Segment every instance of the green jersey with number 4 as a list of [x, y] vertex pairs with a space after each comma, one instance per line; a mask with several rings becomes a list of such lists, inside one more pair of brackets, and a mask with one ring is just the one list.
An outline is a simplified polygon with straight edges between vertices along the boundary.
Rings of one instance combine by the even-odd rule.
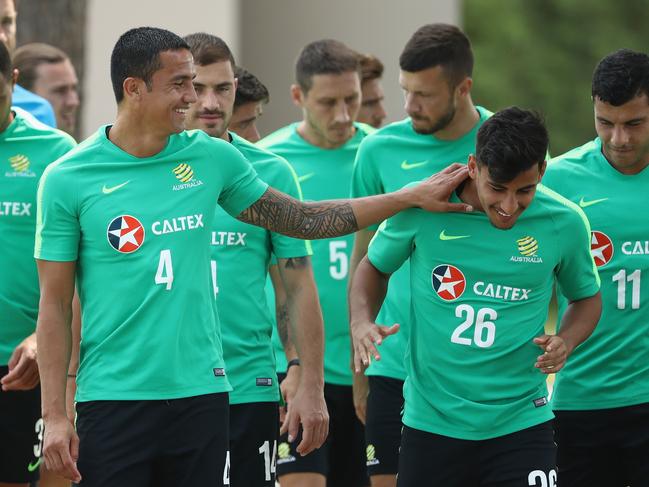
[[225, 374], [220, 332], [210, 277], [210, 242], [217, 201], [234, 217], [255, 202], [267, 189], [247, 160], [230, 144], [199, 131], [189, 131], [170, 136], [166, 147], [153, 157], [137, 158], [123, 151], [107, 138], [107, 126], [47, 168], [41, 180], [35, 252], [36, 259], [55, 261], [77, 261], [78, 288], [82, 305], [82, 334], [77, 400], [146, 400], [179, 398], [230, 390]]
[[[543, 182], [581, 207], [588, 217], [592, 228], [591, 251], [601, 277], [603, 308], [601, 318], [593, 334], [574, 351], [564, 369], [557, 375], [553, 395], [553, 408], [559, 410], [581, 410], [604, 409], [634, 405], [649, 402], [649, 361], [646, 354], [649, 349], [649, 286], [642, 282], [649, 272], [649, 227], [639, 213], [649, 206], [649, 168], [635, 175], [625, 175], [613, 168], [603, 155], [601, 140], [598, 138], [553, 160], [544, 175]], [[566, 299], [559, 296], [560, 315], [565, 311]]]
[[552, 413], [547, 401], [546, 376], [533, 366], [542, 351], [532, 340], [543, 333], [555, 277], [564, 293], [574, 300], [590, 297], [598, 291], [597, 275], [589, 250], [589, 229], [587, 220], [579, 208], [545, 187], [539, 186], [534, 200], [510, 230], [503, 231], [492, 226], [483, 212], [432, 214], [418, 209], [408, 210], [388, 220], [373, 239], [368, 252], [369, 261], [383, 273], [392, 273], [410, 258], [411, 310], [411, 327], [406, 354], [407, 377], [404, 388], [405, 406], [403, 421], [408, 427], [465, 440], [480, 440], [503, 436], [551, 419]]
[[[352, 378], [350, 364], [350, 345], [346, 291], [350, 255], [354, 236], [349, 236], [313, 241], [313, 267], [315, 279], [318, 289], [325, 327], [325, 358], [324, 362], [325, 382], [340, 385], [352, 385]], [[298, 123], [294, 123], [271, 134], [259, 142], [261, 146], [287, 159], [296, 171], [305, 200], [319, 200], [348, 198], [354, 160], [360, 143], [373, 129], [363, 124], [355, 124], [356, 134], [346, 143], [337, 149], [323, 149], [308, 143], [297, 132]], [[279, 339], [275, 339], [277, 356], [283, 355]]]
[[[398, 190], [408, 183], [420, 180], [440, 171], [453, 162], [466, 163], [470, 154], [475, 152], [476, 135], [479, 128], [492, 113], [481, 107], [476, 107], [479, 114], [479, 120], [473, 128], [460, 138], [453, 140], [441, 140], [432, 135], [425, 135], [416, 133], [409, 118], [389, 125], [377, 131], [363, 141], [357, 154], [352, 181], [352, 197], [361, 197], [387, 193]], [[403, 359], [408, 331], [408, 313], [410, 298], [409, 275], [409, 264], [407, 260], [401, 268], [391, 277], [387, 294], [377, 319], [378, 323], [389, 325], [400, 323], [401, 332], [387, 340], [380, 346], [381, 360], [372, 362], [365, 374], [370, 375], [379, 375], [404, 380], [406, 375]], [[377, 230], [375, 225], [369, 230]]]
[[[308, 241], [288, 237], [239, 221], [218, 206], [215, 215], [211, 240], [212, 250], [211, 270], [213, 287], [216, 297], [222, 331], [224, 357], [229, 381], [233, 388], [230, 397], [230, 404], [278, 401], [279, 393], [276, 381], [274, 353], [270, 339], [274, 322], [266, 300], [265, 285], [271, 253], [280, 258], [304, 257], [311, 254]], [[300, 188], [294, 171], [285, 160], [248, 142], [235, 134], [231, 133], [233, 147], [237, 148], [252, 165], [261, 179], [272, 187], [301, 200]]]
[[74, 140], [66, 134], [43, 124], [21, 109], [13, 107], [15, 118], [0, 135], [0, 249], [0, 343], [0, 365], [6, 365], [15, 349], [24, 339], [35, 331], [39, 298], [39, 285], [35, 262], [31, 251], [34, 243], [36, 215], [36, 196], [38, 181], [46, 166], [70, 150], [75, 144]]

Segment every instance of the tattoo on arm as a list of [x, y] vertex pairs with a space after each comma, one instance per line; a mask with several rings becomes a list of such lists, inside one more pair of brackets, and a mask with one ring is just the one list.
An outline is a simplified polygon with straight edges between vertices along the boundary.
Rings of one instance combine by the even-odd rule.
[[309, 266], [310, 261], [308, 257], [297, 257], [285, 259], [284, 268], [287, 269], [299, 269], [304, 268]]
[[289, 342], [289, 332], [290, 320], [289, 315], [288, 308], [287, 304], [277, 306], [276, 312], [277, 328], [279, 337], [282, 345], [285, 350]]
[[263, 227], [275, 232], [302, 239], [318, 239], [335, 237], [358, 231], [358, 225], [351, 204], [347, 201], [302, 202], [269, 187], [266, 192], [252, 205], [241, 213], [237, 218], [247, 223]]

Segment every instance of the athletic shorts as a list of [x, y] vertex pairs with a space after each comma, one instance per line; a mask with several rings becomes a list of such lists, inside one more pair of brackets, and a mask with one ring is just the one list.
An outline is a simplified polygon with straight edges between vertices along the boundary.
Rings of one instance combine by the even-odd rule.
[[[327, 487], [362, 487], [370, 485], [366, 470], [364, 430], [362, 423], [357, 419], [353, 403], [352, 387], [324, 383], [324, 394], [330, 418], [329, 434], [324, 444], [318, 449], [303, 457], [295, 450], [301, 439], [301, 433], [294, 443], [288, 443], [287, 434], [280, 436], [278, 449], [277, 472], [278, 477], [293, 473], [318, 473], [327, 477]], [[280, 375], [280, 381], [284, 378]]]
[[556, 449], [553, 439], [552, 421], [550, 421], [510, 434], [492, 439], [475, 441], [457, 439], [430, 433], [404, 426], [399, 461], [398, 487], [442, 486], [447, 487], [519, 487], [523, 486], [554, 487], [557, 483], [556, 460]]
[[235, 487], [275, 486], [275, 481], [277, 441], [279, 433], [278, 402], [256, 402], [230, 405], [230, 486]]
[[146, 486], [167, 487], [222, 486], [229, 485], [229, 455], [228, 448], [229, 426], [229, 401], [227, 392], [183, 398], [163, 400], [119, 401], [99, 401], [81, 402], [76, 405], [77, 419], [76, 426], [80, 441], [78, 468], [82, 477], [80, 487], [139, 487]]
[[[43, 422], [41, 418], [40, 386], [28, 391], [0, 391], [0, 483], [26, 483], [37, 480], [39, 476], [39, 466], [41, 459], [43, 436]], [[8, 372], [8, 366], [0, 366], [0, 377], [4, 377]]]
[[396, 475], [398, 471], [398, 460], [402, 426], [402, 412], [404, 404], [403, 391], [404, 381], [382, 376], [368, 376], [369, 382], [369, 393], [367, 401], [367, 411], [365, 429], [367, 464], [367, 469], [370, 476], [379, 475]]
[[558, 464], [561, 487], [587, 487], [649, 486], [649, 402], [638, 405], [610, 409], [571, 411], [555, 411], [555, 437], [558, 447]]

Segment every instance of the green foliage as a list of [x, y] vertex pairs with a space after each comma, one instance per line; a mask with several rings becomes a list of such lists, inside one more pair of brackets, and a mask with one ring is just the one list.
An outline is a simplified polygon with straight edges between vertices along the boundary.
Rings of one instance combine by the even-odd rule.
[[649, 30], [645, 26], [649, 0], [625, 0], [618, 3], [607, 0], [464, 0], [462, 6], [464, 30], [472, 40], [475, 58], [473, 98], [476, 103], [494, 111], [513, 105], [536, 109], [544, 115], [550, 132], [551, 142], [551, 154], [556, 156], [595, 137], [591, 96], [591, 78], [594, 68], [600, 59], [609, 53], [623, 47], [647, 52], [649, 44]]

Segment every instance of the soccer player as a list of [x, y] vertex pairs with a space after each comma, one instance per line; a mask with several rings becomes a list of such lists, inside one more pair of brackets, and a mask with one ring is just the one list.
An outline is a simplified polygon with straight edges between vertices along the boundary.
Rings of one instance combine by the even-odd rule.
[[[43, 98], [27, 90], [16, 83], [14, 86], [12, 101], [13, 105], [23, 109], [31, 114], [40, 121], [52, 127], [56, 127], [56, 121], [53, 109], [49, 102]], [[15, 0], [0, 0], [0, 42], [5, 44], [10, 53], [15, 49], [16, 43], [16, 20], [17, 14], [16, 9]]]
[[[581, 207], [588, 217], [592, 228], [591, 251], [602, 282], [603, 313], [593, 336], [577, 349], [555, 382], [553, 396], [559, 473], [562, 486], [572, 487], [583, 486], [595, 487], [646, 486], [649, 478], [649, 362], [646, 358], [649, 351], [649, 289], [642, 281], [649, 271], [649, 244], [639, 212], [649, 204], [649, 80], [649, 58], [647, 54], [623, 49], [610, 54], [600, 61], [593, 74], [592, 91], [597, 138], [553, 160], [544, 178], [544, 183]], [[566, 313], [566, 300], [560, 299], [560, 313]]]
[[[477, 130], [491, 113], [474, 105], [471, 97], [473, 58], [470, 42], [464, 33], [455, 26], [444, 24], [424, 25], [414, 33], [404, 48], [400, 57], [400, 83], [405, 95], [405, 109], [409, 117], [401, 121], [388, 125], [365, 139], [359, 148], [352, 180], [352, 195], [356, 197], [386, 193], [435, 173], [451, 162], [464, 161], [474, 152]], [[406, 375], [403, 359], [409, 320], [409, 265], [407, 261], [391, 278], [389, 289], [378, 320], [382, 323], [399, 323], [402, 328], [400, 333], [383, 344], [379, 350], [382, 359], [373, 362], [364, 375], [354, 374], [354, 398], [358, 416], [364, 422], [367, 447], [367, 467], [374, 487], [395, 487], [402, 425], [403, 385]], [[365, 253], [377, 227], [371, 227], [356, 233], [351, 262], [351, 276]]]
[[[163, 29], [144, 27], [129, 30], [118, 39], [111, 57], [111, 78], [118, 107], [116, 122], [101, 128], [77, 148], [48, 167], [40, 181], [35, 249], [41, 292], [37, 332], [44, 426], [44, 456], [49, 468], [67, 478], [91, 486], [138, 486], [225, 485], [229, 484], [228, 431], [229, 420], [228, 389], [215, 302], [210, 285], [210, 245], [212, 221], [217, 204], [242, 221], [301, 238], [327, 238], [348, 233], [410, 207], [462, 211], [467, 205], [447, 202], [452, 189], [466, 177], [466, 170], [457, 164], [429, 179], [422, 187], [373, 198], [312, 203], [303, 203], [263, 184], [248, 161], [231, 144], [200, 131], [184, 131], [188, 108], [197, 98], [192, 82], [195, 70], [189, 46], [181, 37]], [[77, 387], [77, 432], [65, 413], [65, 382], [70, 350], [70, 309], [76, 273], [84, 315]]]
[[235, 77], [237, 81], [236, 95], [234, 103], [234, 108], [228, 129], [243, 138], [254, 143], [260, 140], [261, 136], [257, 127], [257, 123], [263, 112], [263, 106], [269, 102], [269, 93], [267, 89], [256, 76], [243, 68], [239, 67], [235, 67]]
[[[544, 172], [548, 138], [543, 122], [533, 113], [513, 107], [494, 114], [477, 132], [476, 155], [469, 158], [469, 179], [453, 196], [478, 210], [471, 214], [434, 216], [412, 209], [390, 219], [377, 233], [354, 277], [350, 302], [356, 367], [369, 362], [376, 355], [376, 346], [399, 327], [379, 327], [374, 323], [392, 273], [410, 258], [411, 316], [406, 361], [405, 404], [397, 486], [405, 487], [427, 485], [474, 487], [491, 486], [556, 485], [556, 456], [545, 374], [559, 371], [572, 351], [591, 333], [599, 318], [601, 306], [597, 274], [589, 249], [590, 233], [587, 219], [577, 206], [538, 184]], [[570, 302], [558, 335], [544, 335], [544, 325], [555, 279]]]
[[384, 95], [381, 80], [384, 69], [383, 63], [376, 57], [372, 55], [366, 55], [360, 54], [361, 76], [361, 104], [357, 118], [358, 122], [365, 123], [375, 128], [380, 128], [387, 115], [384, 104]]
[[[310, 245], [306, 241], [287, 237], [237, 220], [218, 207], [212, 225], [212, 283], [220, 315], [224, 358], [232, 391], [229, 396], [230, 410], [230, 483], [234, 486], [273, 486], [278, 433], [278, 406], [279, 394], [271, 336], [273, 321], [264, 292], [271, 255], [275, 255], [288, 293], [289, 312], [294, 318], [292, 322], [300, 325], [293, 335], [302, 358], [300, 389], [292, 400], [290, 420], [295, 416], [289, 435], [298, 436], [297, 420], [301, 418], [304, 425], [303, 443], [296, 448], [303, 455], [324, 443], [328, 426], [328, 415], [323, 395], [323, 324], [310, 259]], [[242, 153], [265, 182], [296, 198], [300, 199], [300, 189], [294, 172], [288, 162], [248, 142], [226, 130], [231, 119], [239, 80], [234, 73], [234, 58], [226, 43], [218, 37], [203, 32], [184, 37], [193, 55], [196, 72], [193, 82], [198, 101], [192, 104], [188, 112], [187, 128], [196, 128], [230, 143]]]
[[[293, 101], [303, 111], [303, 120], [284, 127], [262, 139], [261, 146], [287, 159], [296, 170], [305, 200], [321, 200], [344, 197], [349, 194], [353, 162], [359, 145], [372, 129], [365, 125], [354, 122], [360, 106], [360, 67], [357, 53], [336, 40], [321, 40], [309, 44], [302, 49], [296, 63], [296, 83], [290, 87]], [[280, 438], [277, 472], [282, 487], [302, 485], [335, 485], [356, 487], [368, 484], [364, 458], [364, 441], [362, 425], [355, 416], [352, 398], [348, 320], [345, 290], [352, 239], [348, 236], [313, 242], [313, 265], [325, 326], [325, 396], [330, 416], [329, 438], [323, 447], [307, 457], [297, 455], [294, 446], [286, 444], [286, 439]]]
[[12, 107], [12, 90], [17, 78], [17, 71], [13, 69], [9, 52], [4, 44], [0, 43], [0, 162], [0, 237], [2, 248], [0, 255], [0, 390], [0, 486], [26, 486], [29, 482], [37, 479], [41, 457], [43, 433], [43, 423], [40, 412], [40, 398], [39, 377], [36, 359], [36, 338], [35, 334], [39, 295], [39, 286], [36, 267], [30, 248], [34, 245], [36, 218], [36, 195], [38, 180], [47, 165], [71, 149], [76, 144], [69, 136], [38, 121], [25, 111]]
[[70, 134], [74, 134], [80, 101], [78, 94], [78, 81], [75, 69], [66, 53], [56, 47], [43, 43], [29, 43], [20, 47], [14, 52], [12, 57], [14, 65], [19, 71], [22, 86], [49, 101], [55, 111], [57, 127]]

